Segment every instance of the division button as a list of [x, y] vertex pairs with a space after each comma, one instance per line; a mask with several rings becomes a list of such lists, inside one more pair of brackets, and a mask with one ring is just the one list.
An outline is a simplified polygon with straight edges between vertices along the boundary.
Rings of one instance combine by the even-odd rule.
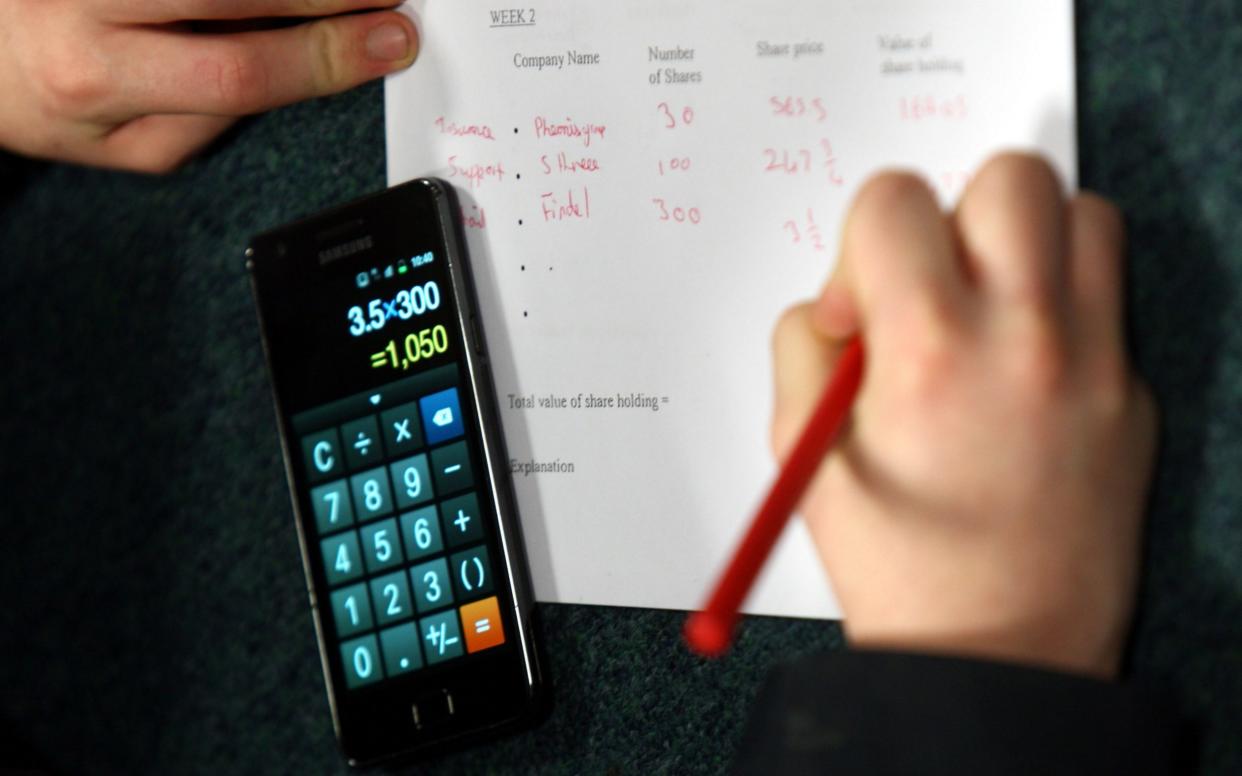
[[341, 434], [345, 446], [344, 451], [350, 470], [355, 470], [368, 466], [382, 459], [383, 453], [375, 416], [368, 416], [340, 426]]

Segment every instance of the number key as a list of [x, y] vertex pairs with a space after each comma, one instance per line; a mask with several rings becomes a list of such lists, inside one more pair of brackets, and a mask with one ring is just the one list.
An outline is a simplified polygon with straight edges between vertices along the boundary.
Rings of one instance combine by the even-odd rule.
[[341, 645], [341, 654], [345, 670], [346, 687], [353, 688], [379, 681], [382, 677], [382, 669], [380, 665], [378, 642], [374, 633]]
[[400, 571], [370, 581], [370, 588], [375, 605], [377, 621], [381, 626], [410, 617], [414, 612], [406, 575]]
[[443, 547], [443, 542], [440, 525], [435, 506], [429, 506], [401, 516], [401, 532], [408, 558], [412, 560], [441, 551]]
[[311, 489], [311, 500], [319, 534], [326, 534], [354, 523], [354, 517], [347, 486], [345, 479]]
[[389, 468], [396, 488], [396, 501], [398, 508], [405, 508], [425, 502], [434, 496], [434, 491], [429, 473], [426, 454], [421, 454], [392, 464]]
[[411, 569], [409, 573], [412, 581], [416, 606], [419, 612], [430, 611], [451, 604], [453, 600], [452, 587], [445, 558], [439, 558]]
[[403, 562], [400, 539], [396, 520], [392, 518], [365, 526], [361, 530], [362, 552], [368, 572], [373, 574], [398, 565]]
[[362, 576], [363, 568], [356, 531], [350, 531], [326, 539], [321, 542], [321, 550], [329, 586], [333, 586]]
[[365, 584], [357, 584], [333, 592], [331, 596], [331, 607], [338, 637], [343, 639], [356, 633], [368, 630], [372, 627], [372, 611]]
[[392, 510], [392, 499], [386, 472], [382, 467], [352, 476], [350, 483], [354, 499], [354, 505], [359, 521], [382, 515]]

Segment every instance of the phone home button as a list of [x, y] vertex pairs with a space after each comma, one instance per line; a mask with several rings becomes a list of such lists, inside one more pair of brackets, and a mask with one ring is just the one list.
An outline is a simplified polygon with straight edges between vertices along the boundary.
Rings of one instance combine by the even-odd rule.
[[411, 715], [416, 728], [420, 730], [445, 722], [455, 715], [456, 709], [453, 697], [447, 689], [442, 689], [419, 697], [411, 707]]

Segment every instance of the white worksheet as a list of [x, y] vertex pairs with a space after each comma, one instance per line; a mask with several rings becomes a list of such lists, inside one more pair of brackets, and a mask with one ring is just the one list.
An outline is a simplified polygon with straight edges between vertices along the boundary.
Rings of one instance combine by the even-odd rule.
[[[538, 0], [520, 9], [477, 0], [413, 1], [405, 6], [423, 36], [418, 63], [386, 83], [388, 179], [393, 184], [427, 174], [448, 179], [460, 192], [537, 596], [542, 601], [686, 609], [700, 606], [775, 473], [766, 436], [771, 404], [770, 335], [782, 309], [815, 293], [832, 268], [842, 215], [857, 187], [875, 170], [896, 166], [923, 173], [949, 207], [978, 163], [1000, 148], [1039, 149], [1052, 160], [1069, 187], [1076, 181], [1072, 2], [1068, 0], [765, 0]], [[744, 610], [749, 612], [810, 617], [839, 617], [839, 610], [801, 520], [792, 520]]]

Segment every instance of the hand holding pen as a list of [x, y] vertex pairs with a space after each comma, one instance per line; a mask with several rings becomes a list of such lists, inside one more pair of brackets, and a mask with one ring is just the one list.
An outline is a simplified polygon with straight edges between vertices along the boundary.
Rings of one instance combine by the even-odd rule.
[[833, 451], [820, 460], [799, 505], [842, 607], [847, 638], [854, 645], [1002, 659], [1103, 676], [1116, 674], [1133, 607], [1142, 516], [1156, 438], [1154, 403], [1125, 355], [1121, 283], [1124, 230], [1115, 208], [1094, 194], [1065, 195], [1054, 173], [1039, 159], [1010, 153], [989, 161], [969, 184], [956, 210], [946, 216], [925, 184], [908, 174], [882, 174], [862, 188], [845, 222], [838, 269], [817, 300], [791, 309], [779, 324], [774, 341], [776, 386], [772, 441], [777, 457], [785, 462], [851, 340], [859, 338], [867, 355], [857, 399]]

